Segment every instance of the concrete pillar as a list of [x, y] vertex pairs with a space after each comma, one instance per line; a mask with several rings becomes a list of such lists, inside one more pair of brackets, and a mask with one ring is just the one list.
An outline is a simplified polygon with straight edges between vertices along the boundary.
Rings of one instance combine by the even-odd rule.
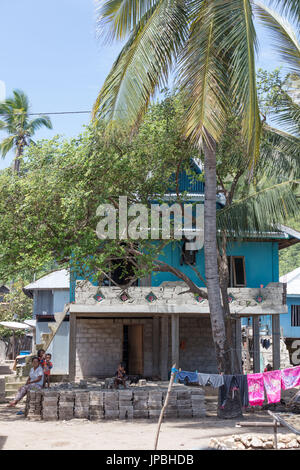
[[168, 380], [168, 374], [169, 370], [168, 365], [169, 333], [169, 329], [168, 326], [169, 320], [168, 316], [164, 316], [166, 317], [161, 317], [160, 322], [160, 327], [161, 325], [160, 332], [160, 374], [161, 380]]
[[160, 346], [160, 320], [158, 317], [154, 317], [152, 321], [152, 376], [157, 378], [160, 374], [159, 366]]
[[272, 315], [272, 344], [273, 364], [273, 369], [276, 370], [280, 369], [280, 316], [281, 315], [277, 314], [276, 315]]
[[241, 318], [237, 318], [235, 321], [235, 347], [236, 351], [237, 366], [239, 370], [240, 373], [242, 373], [242, 339], [241, 322]]
[[71, 382], [75, 380], [76, 370], [76, 341], [77, 331], [76, 318], [76, 314], [70, 314], [69, 320], [70, 324], [69, 341], [69, 381]]
[[174, 313], [171, 317], [171, 325], [172, 345], [172, 365], [176, 363], [176, 368], [179, 368], [179, 319], [179, 315]]
[[253, 367], [254, 373], [259, 373], [260, 371], [260, 346], [259, 325], [259, 316], [257, 315], [252, 317], [253, 333]]

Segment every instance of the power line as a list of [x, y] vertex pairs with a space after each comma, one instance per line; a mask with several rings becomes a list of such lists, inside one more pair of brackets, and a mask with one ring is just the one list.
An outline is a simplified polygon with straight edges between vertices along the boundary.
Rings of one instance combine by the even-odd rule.
[[[56, 112], [40, 113], [29, 113], [27, 114], [32, 116], [34, 115], [38, 116], [47, 115], [56, 115], [73, 114], [91, 114], [92, 111], [64, 111], [60, 112]], [[21, 114], [23, 113], [18, 113]]]

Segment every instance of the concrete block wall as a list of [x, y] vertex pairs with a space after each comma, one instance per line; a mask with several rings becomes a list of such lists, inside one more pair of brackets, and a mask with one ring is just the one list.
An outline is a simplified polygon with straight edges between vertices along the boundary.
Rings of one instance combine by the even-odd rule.
[[217, 373], [217, 367], [215, 357], [215, 351], [212, 336], [210, 318], [185, 318], [181, 317], [179, 321], [179, 342], [184, 342], [185, 346], [182, 350], [180, 347], [179, 356], [179, 367], [184, 370], [192, 371], [197, 370], [198, 372], [209, 373]]
[[123, 349], [123, 325], [144, 324], [144, 376], [152, 376], [152, 320], [150, 319], [85, 319], [77, 319], [76, 350], [76, 379], [95, 376], [100, 377], [109, 377], [114, 375], [117, 369], [119, 362], [122, 361]]

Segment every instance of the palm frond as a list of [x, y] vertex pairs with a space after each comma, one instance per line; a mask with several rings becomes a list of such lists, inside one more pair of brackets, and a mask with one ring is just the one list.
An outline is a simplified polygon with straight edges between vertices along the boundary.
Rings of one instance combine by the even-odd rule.
[[258, 102], [256, 83], [255, 60], [255, 54], [257, 47], [257, 41], [256, 34], [253, 22], [253, 14], [251, 4], [249, 0], [232, 0], [228, 2], [216, 0], [216, 17], [217, 33], [221, 39], [221, 48], [227, 65], [231, 83], [231, 95], [242, 119], [243, 132], [248, 144], [248, 156], [254, 166], [258, 160], [261, 131], [261, 125]]
[[217, 220], [218, 228], [225, 231], [229, 234], [237, 236], [253, 235], [254, 234], [272, 230], [278, 223], [282, 223], [292, 217], [299, 215], [300, 205], [299, 198], [297, 198], [296, 192], [300, 184], [300, 180], [289, 180], [278, 184], [256, 191], [242, 199], [235, 201], [232, 206], [217, 211]]
[[295, 22], [299, 21], [300, 17], [300, 5], [299, 0], [268, 0], [270, 5], [275, 7], [278, 12], [287, 18], [291, 21]]
[[97, 19], [97, 26], [98, 36], [103, 36], [103, 34], [108, 28], [107, 39], [113, 40], [116, 39], [122, 39], [135, 28], [136, 28], [143, 17], [159, 3], [159, 0], [107, 0], [104, 2], [97, 1], [96, 11]]
[[[299, 73], [300, 69], [300, 44], [291, 24], [286, 19], [282, 17], [275, 11], [269, 8], [258, 0], [255, 0], [255, 11], [262, 24], [266, 26], [272, 37], [274, 46], [274, 50], [278, 51], [281, 58], [288, 64], [291, 71]], [[300, 20], [298, 24], [300, 27]]]
[[52, 129], [52, 124], [50, 118], [47, 116], [41, 116], [33, 120], [28, 123], [28, 128], [29, 130], [32, 134], [37, 130], [42, 127], [47, 127], [48, 129]]
[[293, 134], [296, 138], [300, 139], [300, 105], [296, 103], [292, 100], [288, 94], [283, 94], [281, 101], [280, 111], [274, 117], [274, 121], [282, 125], [285, 130], [289, 133]]
[[218, 142], [224, 128], [226, 118], [226, 114], [228, 82], [225, 67], [220, 52], [220, 41], [216, 41], [216, 25], [213, 6], [207, 2], [203, 2], [190, 28], [190, 34], [186, 44], [182, 52], [179, 63], [180, 70], [179, 77], [179, 82], [188, 99], [189, 105], [186, 121], [185, 130], [186, 134], [199, 147], [202, 143], [203, 139], [207, 140], [209, 134]]
[[187, 18], [183, 0], [160, 0], [156, 6], [142, 18], [116, 60], [98, 96], [93, 108], [93, 119], [97, 115], [110, 121], [126, 119], [132, 125], [141, 119], [147, 108], [150, 98], [158, 87], [166, 84], [172, 62], [181, 47], [187, 33]]
[[15, 141], [15, 136], [13, 135], [14, 136], [10, 136], [2, 140], [2, 141], [0, 144], [0, 150], [2, 158], [4, 158], [9, 151], [13, 148]]

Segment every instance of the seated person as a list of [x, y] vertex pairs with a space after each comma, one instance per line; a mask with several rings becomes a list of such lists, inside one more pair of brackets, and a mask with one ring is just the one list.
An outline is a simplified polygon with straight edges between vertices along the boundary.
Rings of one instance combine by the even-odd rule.
[[39, 357], [32, 357], [32, 367], [29, 374], [28, 380], [24, 386], [20, 387], [13, 401], [10, 402], [8, 406], [13, 407], [27, 394], [28, 390], [39, 390], [43, 387], [44, 377], [44, 373], [42, 368], [39, 363]]
[[114, 382], [114, 388], [118, 388], [118, 387], [120, 384], [124, 386], [125, 390], [126, 388], [126, 383], [127, 377], [125, 369], [125, 365], [124, 363], [120, 363], [116, 372]]

